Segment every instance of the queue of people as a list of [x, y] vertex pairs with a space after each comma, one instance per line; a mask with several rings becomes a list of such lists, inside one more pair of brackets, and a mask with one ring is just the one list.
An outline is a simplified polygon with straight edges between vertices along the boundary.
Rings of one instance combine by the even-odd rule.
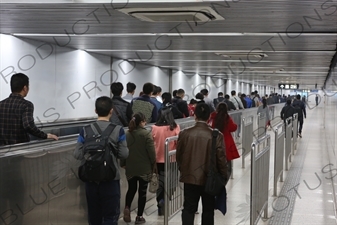
[[[175, 190], [164, 190], [165, 184], [164, 155], [164, 143], [166, 138], [178, 135], [178, 141], [170, 143], [169, 150], [176, 150], [176, 161], [181, 174], [179, 181], [184, 183], [184, 208], [182, 212], [182, 225], [193, 225], [200, 197], [202, 198], [202, 225], [214, 225], [214, 217], [215, 197], [205, 192], [205, 186], [212, 150], [212, 129], [216, 128], [220, 132], [216, 139], [215, 149], [216, 155], [215, 165], [223, 178], [224, 189], [232, 171], [232, 160], [240, 157], [235, 143], [231, 133], [236, 131], [240, 126], [233, 121], [227, 111], [254, 107], [258, 107], [258, 112], [267, 112], [268, 98], [260, 99], [256, 91], [249, 96], [240, 93], [238, 97], [235, 90], [231, 91], [231, 96], [218, 93], [218, 99], [210, 100], [207, 89], [201, 90], [189, 104], [184, 100], [185, 92], [182, 88], [174, 92], [173, 96], [168, 92], [161, 93], [161, 88], [150, 83], [144, 83], [140, 97], [134, 97], [136, 85], [130, 82], [126, 85], [128, 94], [122, 97], [124, 86], [119, 82], [113, 82], [110, 87], [113, 98], [104, 96], [97, 98], [95, 104], [95, 111], [98, 117], [96, 122], [83, 128], [79, 135], [73, 157], [81, 161], [81, 167], [84, 171], [81, 178], [85, 183], [85, 188], [88, 207], [88, 220], [90, 225], [118, 224], [120, 212], [120, 175], [118, 159], [121, 167], [125, 169], [128, 185], [123, 212], [123, 218], [125, 222], [131, 222], [130, 209], [135, 195], [138, 190], [138, 209], [134, 224], [141, 224], [147, 222], [143, 216], [146, 203], [146, 192], [154, 170], [159, 172], [159, 187], [156, 194], [158, 215], [164, 215], [164, 194], [172, 195]], [[45, 133], [38, 129], [34, 123], [33, 112], [33, 104], [25, 99], [29, 91], [29, 80], [26, 75], [19, 73], [12, 76], [11, 81], [12, 94], [6, 99], [0, 102], [0, 146], [28, 142], [30, 134], [44, 139], [48, 138], [58, 140], [57, 136]], [[99, 168], [111, 174], [96, 179], [86, 174], [90, 170], [95, 171], [94, 160], [101, 160], [91, 154], [95, 151], [98, 155], [108, 151], [104, 159], [104, 168]], [[300, 138], [303, 122], [303, 117], [306, 118], [305, 106], [298, 95], [290, 107], [291, 101], [287, 100], [288, 107], [294, 114], [296, 108], [300, 108], [299, 117], [299, 132]], [[174, 119], [194, 116], [196, 122], [194, 126], [181, 131]], [[147, 123], [154, 123], [150, 131], [144, 128]], [[172, 170], [170, 179], [175, 180], [177, 175]], [[280, 116], [285, 119], [285, 113], [283, 109]], [[96, 148], [99, 142], [106, 143]], [[123, 126], [128, 128], [125, 133]]]

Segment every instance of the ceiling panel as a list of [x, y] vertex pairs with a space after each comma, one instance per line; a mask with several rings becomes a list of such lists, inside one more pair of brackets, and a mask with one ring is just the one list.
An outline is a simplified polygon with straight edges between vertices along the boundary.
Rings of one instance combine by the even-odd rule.
[[[194, 6], [211, 7], [221, 15], [225, 20], [202, 23], [188, 22], [144, 22], [113, 9], [110, 4], [106, 3], [45, 4], [9, 3], [0, 4], [0, 33], [13, 34], [20, 38], [27, 38], [73, 48], [86, 50], [93, 54], [97, 53], [146, 64], [210, 75], [222, 73], [224, 77], [249, 82], [257, 82], [261, 84], [276, 85], [283, 82], [296, 82], [301, 83], [303, 87], [315, 84], [322, 86], [328, 73], [332, 57], [336, 54], [337, 32], [337, 10], [332, 1], [319, 1], [315, 0], [305, 1], [282, 0], [277, 1], [243, 0], [236, 2], [218, 1], [214, 2], [174, 3], [156, 3], [114, 4], [113, 7], [128, 8], [145, 8], [190, 7]], [[262, 59], [253, 54], [261, 50], [265, 55]], [[216, 55], [220, 52], [223, 56]]]

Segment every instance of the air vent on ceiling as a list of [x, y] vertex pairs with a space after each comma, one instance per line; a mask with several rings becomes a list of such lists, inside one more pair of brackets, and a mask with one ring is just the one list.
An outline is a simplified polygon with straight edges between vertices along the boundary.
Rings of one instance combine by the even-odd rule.
[[243, 59], [249, 57], [250, 59], [254, 57], [257, 58], [265, 58], [269, 56], [267, 54], [263, 52], [252, 51], [250, 52], [232, 52], [228, 53], [224, 52], [215, 52], [215, 54], [229, 60], [232, 59], [239, 59], [239, 58]]
[[178, 7], [176, 8], [124, 8], [119, 10], [119, 11], [143, 21], [154, 22], [186, 22], [186, 21], [198, 23], [199, 22], [205, 22], [219, 20], [223, 20], [225, 19], [221, 16], [214, 10], [210, 7]]

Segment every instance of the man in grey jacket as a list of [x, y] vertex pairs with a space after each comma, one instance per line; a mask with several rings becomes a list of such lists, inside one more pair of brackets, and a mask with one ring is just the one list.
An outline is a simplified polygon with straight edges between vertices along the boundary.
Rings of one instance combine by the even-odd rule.
[[[117, 152], [116, 155], [110, 155], [113, 159], [114, 165], [117, 170], [115, 179], [111, 181], [97, 182], [85, 182], [85, 186], [88, 209], [88, 219], [89, 224], [102, 224], [102, 220], [106, 224], [117, 225], [120, 213], [120, 176], [117, 158], [121, 159], [125, 159], [128, 157], [129, 151], [127, 147], [125, 131], [122, 126], [116, 125], [109, 138], [110, 143], [113, 145]], [[95, 105], [95, 111], [98, 115], [97, 124], [102, 131], [106, 129], [110, 123], [110, 118], [113, 112], [112, 105], [112, 100], [106, 96], [97, 98]], [[80, 132], [74, 154], [75, 158], [82, 161], [82, 166], [85, 162], [83, 148], [87, 136], [84, 129]]]

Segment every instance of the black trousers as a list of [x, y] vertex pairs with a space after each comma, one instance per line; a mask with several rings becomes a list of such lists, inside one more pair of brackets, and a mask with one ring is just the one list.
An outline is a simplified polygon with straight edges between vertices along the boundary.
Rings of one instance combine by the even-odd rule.
[[298, 121], [299, 130], [297, 131], [301, 134], [302, 133], [302, 129], [304, 120], [303, 118], [299, 118]]
[[207, 194], [204, 191], [205, 187], [203, 186], [188, 184], [184, 183], [184, 202], [183, 206], [184, 208], [182, 211], [182, 225], [193, 225], [194, 223], [195, 212], [197, 211], [199, 200], [201, 196], [202, 202], [202, 218], [201, 225], [214, 225], [214, 215], [215, 197]]
[[[148, 182], [139, 177], [133, 177], [129, 180], [128, 181], [128, 190], [126, 194], [126, 198], [125, 203], [126, 201], [126, 207], [132, 208], [131, 207], [131, 205], [138, 188], [138, 208], [137, 215], [138, 216], [142, 216], [143, 214], [146, 202], [146, 195], [148, 184]], [[139, 183], [139, 187], [138, 187], [138, 183]]]

